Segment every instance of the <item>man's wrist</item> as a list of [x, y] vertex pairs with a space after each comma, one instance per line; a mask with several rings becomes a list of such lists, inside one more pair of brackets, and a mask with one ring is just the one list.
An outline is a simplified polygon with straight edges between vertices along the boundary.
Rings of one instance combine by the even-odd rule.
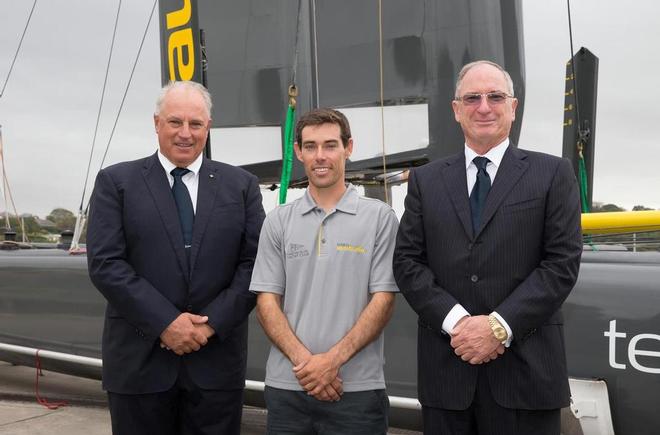
[[508, 333], [504, 326], [501, 323], [498, 318], [491, 313], [488, 317], [488, 321], [492, 332], [494, 336], [497, 340], [503, 344], [507, 341], [508, 337]]
[[347, 352], [343, 352], [341, 348], [339, 343], [328, 350], [327, 354], [329, 357], [333, 366], [338, 369], [350, 359], [350, 357], [346, 358]]
[[455, 304], [452, 308], [443, 321], [442, 328], [447, 334], [451, 334], [453, 330], [463, 318], [471, 316], [464, 307], [459, 304]]
[[303, 362], [308, 360], [311, 356], [312, 354], [306, 348], [304, 351], [296, 352], [290, 359], [290, 360], [294, 367], [299, 365]]

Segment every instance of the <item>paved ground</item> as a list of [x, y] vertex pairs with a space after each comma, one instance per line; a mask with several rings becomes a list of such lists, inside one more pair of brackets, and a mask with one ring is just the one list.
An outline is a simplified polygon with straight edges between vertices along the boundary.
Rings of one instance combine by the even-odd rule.
[[[49, 410], [37, 403], [35, 396], [35, 383], [36, 373], [34, 368], [15, 366], [0, 361], [0, 435], [49, 435], [53, 434], [80, 435], [111, 435], [110, 422], [105, 393], [101, 389], [100, 382], [46, 371], [39, 379], [40, 396], [52, 402], [66, 400], [70, 405], [56, 410]], [[266, 411], [259, 408], [245, 407], [243, 415], [242, 435], [264, 434], [265, 430]], [[415, 432], [391, 429], [390, 434], [411, 435], [420, 434]]]

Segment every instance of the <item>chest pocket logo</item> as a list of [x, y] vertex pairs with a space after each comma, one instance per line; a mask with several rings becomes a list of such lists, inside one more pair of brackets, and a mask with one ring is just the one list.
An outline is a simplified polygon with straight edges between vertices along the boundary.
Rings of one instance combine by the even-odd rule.
[[290, 243], [286, 251], [286, 259], [293, 259], [306, 257], [310, 255], [309, 251], [305, 247], [304, 245], [300, 244]]
[[342, 252], [352, 252], [360, 254], [365, 254], [368, 252], [367, 251], [363, 246], [359, 245], [353, 245], [346, 243], [337, 243], [336, 250]]

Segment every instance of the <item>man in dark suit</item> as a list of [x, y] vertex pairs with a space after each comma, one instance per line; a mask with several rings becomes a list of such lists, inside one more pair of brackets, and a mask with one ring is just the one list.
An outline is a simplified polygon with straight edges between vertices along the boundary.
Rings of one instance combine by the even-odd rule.
[[418, 388], [426, 434], [488, 434], [517, 435], [560, 434], [560, 408], [570, 404], [560, 307], [576, 282], [582, 249], [579, 200], [577, 184], [569, 161], [548, 155], [515, 148], [508, 138], [517, 105], [510, 76], [498, 65], [484, 60], [465, 65], [459, 74], [452, 108], [465, 136], [465, 151], [412, 170], [394, 256], [394, 272], [399, 288], [418, 315]]
[[257, 178], [240, 169], [204, 158], [202, 153], [211, 124], [211, 98], [205, 87], [193, 82], [174, 82], [164, 87], [158, 100], [154, 120], [160, 149], [149, 157], [108, 167], [99, 172], [92, 197], [87, 238], [88, 266], [93, 283], [108, 301], [102, 344], [104, 389], [108, 391], [113, 434], [239, 434], [247, 352], [247, 317], [255, 304], [255, 297], [248, 289], [264, 213]]

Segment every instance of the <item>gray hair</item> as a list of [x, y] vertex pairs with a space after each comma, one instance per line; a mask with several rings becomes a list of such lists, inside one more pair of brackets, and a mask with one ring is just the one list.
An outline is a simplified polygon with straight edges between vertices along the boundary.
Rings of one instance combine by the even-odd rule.
[[184, 89], [197, 91], [202, 97], [208, 113], [209, 118], [211, 117], [212, 109], [212, 99], [210, 94], [206, 87], [199, 83], [192, 81], [170, 81], [169, 83], [162, 87], [156, 102], [155, 116], [159, 114], [162, 108], [163, 103], [166, 96], [172, 89]]
[[466, 74], [473, 68], [480, 65], [489, 65], [497, 69], [502, 72], [505, 78], [507, 85], [507, 91], [509, 95], [514, 96], [514, 91], [513, 82], [508, 72], [498, 64], [494, 62], [486, 60], [479, 60], [467, 64], [463, 66], [458, 75], [455, 87], [455, 97], [459, 98], [458, 91]]

